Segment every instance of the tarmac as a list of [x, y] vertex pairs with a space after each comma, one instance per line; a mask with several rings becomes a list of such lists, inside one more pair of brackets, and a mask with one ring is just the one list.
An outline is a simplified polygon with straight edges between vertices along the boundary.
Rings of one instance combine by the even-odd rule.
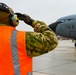
[[76, 48], [74, 46], [74, 42], [73, 44], [72, 40], [59, 40], [59, 43], [57, 47], [52, 51], [46, 54], [36, 57], [33, 58], [33, 75], [76, 75]]

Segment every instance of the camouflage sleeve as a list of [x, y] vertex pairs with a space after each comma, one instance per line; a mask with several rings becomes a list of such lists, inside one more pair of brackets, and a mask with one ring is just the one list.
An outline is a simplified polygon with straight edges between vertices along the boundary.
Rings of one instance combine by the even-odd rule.
[[40, 21], [34, 21], [32, 25], [33, 29], [34, 27], [34, 32], [26, 32], [26, 42], [27, 54], [31, 57], [33, 57], [41, 55], [49, 52], [50, 51], [52, 51], [55, 47], [56, 49], [57, 44], [58, 46], [58, 41], [55, 33], [44, 23]]

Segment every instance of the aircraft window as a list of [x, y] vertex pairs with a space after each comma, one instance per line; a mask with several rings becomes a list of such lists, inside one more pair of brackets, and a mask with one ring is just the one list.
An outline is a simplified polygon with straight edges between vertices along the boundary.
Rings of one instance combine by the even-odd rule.
[[66, 21], [62, 19], [61, 22], [65, 22]]
[[67, 19], [63, 19], [65, 20], [61, 20], [61, 22], [66, 22], [70, 20]]
[[67, 22], [71, 20], [74, 20], [72, 19], [62, 19], [61, 22]]
[[73, 19], [68, 19], [68, 21], [72, 20]]
[[69, 20], [67, 19], [64, 21], [67, 22]]
[[71, 20], [75, 20], [73, 19], [60, 19], [57, 21], [61, 21], [62, 23], [67, 22]]

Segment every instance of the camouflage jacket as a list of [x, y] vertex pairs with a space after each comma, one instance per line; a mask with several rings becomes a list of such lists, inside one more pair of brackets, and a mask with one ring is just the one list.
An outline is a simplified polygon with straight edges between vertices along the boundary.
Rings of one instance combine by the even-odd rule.
[[[31, 26], [34, 28], [34, 32], [26, 32], [26, 48], [28, 56], [33, 57], [41, 55], [49, 52], [50, 51], [52, 51], [55, 47], [56, 49], [56, 47], [58, 44], [58, 40], [55, 33], [44, 23], [40, 21], [34, 21]], [[6, 25], [4, 24], [2, 24], [2, 25]], [[1, 25], [1, 24], [0, 24], [0, 25]]]
[[31, 57], [33, 57], [41, 55], [49, 52], [50, 51], [54, 50], [54, 47], [55, 49], [58, 44], [58, 40], [55, 33], [44, 23], [40, 21], [34, 21], [32, 25], [33, 29], [34, 27], [34, 32], [26, 32], [26, 40], [27, 54]]

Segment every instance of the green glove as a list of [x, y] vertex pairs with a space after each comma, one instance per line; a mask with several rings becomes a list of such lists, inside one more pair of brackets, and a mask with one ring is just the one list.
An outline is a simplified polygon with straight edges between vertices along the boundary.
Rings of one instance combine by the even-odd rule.
[[25, 14], [18, 13], [14, 13], [18, 16], [19, 20], [21, 20], [30, 25], [32, 25], [32, 24], [34, 20], [32, 19], [31, 18], [31, 17]]

